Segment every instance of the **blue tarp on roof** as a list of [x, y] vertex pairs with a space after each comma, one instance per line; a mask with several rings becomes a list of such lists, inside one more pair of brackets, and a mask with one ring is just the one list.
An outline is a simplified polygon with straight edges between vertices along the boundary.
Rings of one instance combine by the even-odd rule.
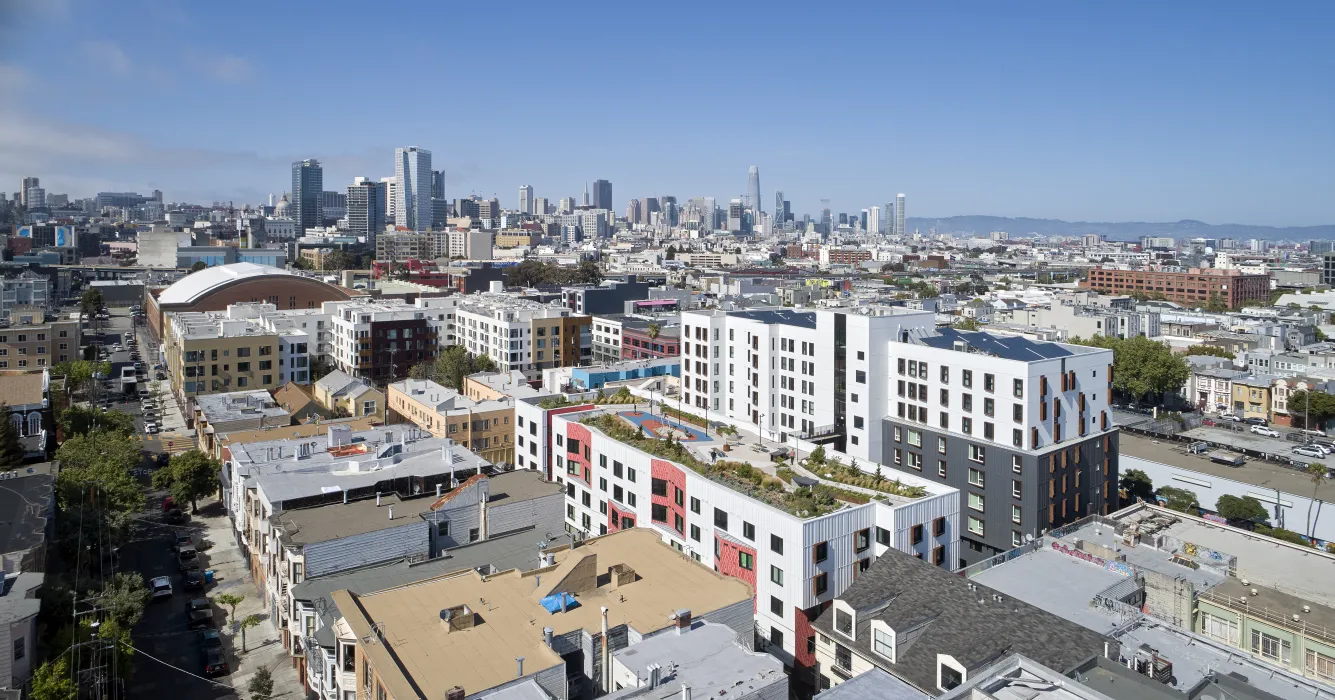
[[546, 596], [540, 600], [540, 604], [550, 613], [554, 614], [562, 610], [562, 603], [563, 599], [567, 610], [577, 607], [579, 604], [572, 594], [563, 592], [559, 592]]

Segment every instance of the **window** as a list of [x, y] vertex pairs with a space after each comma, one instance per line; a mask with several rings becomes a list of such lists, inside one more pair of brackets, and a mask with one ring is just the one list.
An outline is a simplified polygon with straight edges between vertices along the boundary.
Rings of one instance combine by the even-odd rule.
[[932, 549], [932, 563], [939, 566], [944, 564], [945, 560], [945, 549], [943, 545], [938, 545]]
[[894, 652], [894, 639], [893, 632], [875, 628], [873, 631], [873, 651], [877, 654], [888, 659], [893, 663], [895, 659]]
[[[1236, 621], [1202, 612], [1202, 631], [1207, 636], [1227, 643], [1231, 645], [1238, 645], [1238, 625]], [[1310, 666], [1310, 650], [1309, 653], [1309, 668]]]
[[770, 604], [770, 611], [772, 615], [782, 617], [783, 613], [783, 601], [779, 598], [771, 595]]
[[1287, 640], [1283, 640], [1255, 629], [1251, 633], [1251, 651], [1268, 660], [1285, 665], [1290, 664], [1291, 643]]
[[1022, 458], [1018, 455], [1013, 455], [1012, 460], [1012, 472], [1018, 474], [1022, 473]]
[[918, 524], [911, 527], [911, 543], [915, 545], [921, 543], [924, 538], [924, 528], [922, 524]]
[[690, 538], [694, 541], [700, 542], [701, 538], [701, 533], [700, 528], [696, 525], [690, 525]]
[[822, 572], [813, 578], [813, 594], [818, 596], [824, 594], [828, 591], [828, 573]]
[[985, 460], [985, 451], [984, 447], [973, 444], [968, 445], [968, 458], [972, 461], [979, 463], [983, 463]]
[[885, 546], [891, 546], [891, 534], [889, 530], [878, 526], [876, 529], [876, 540], [878, 544]]
[[853, 616], [846, 611], [840, 608], [836, 608], [834, 612], [834, 629], [844, 635], [849, 637], [853, 637]]
[[741, 568], [750, 571], [754, 569], [754, 555], [750, 553], [739, 551], [738, 556], [738, 563]]
[[982, 512], [984, 509], [984, 499], [983, 495], [970, 492], [968, 498], [968, 504], [970, 509]]
[[1016, 398], [1023, 398], [1023, 388], [1024, 384], [1022, 379], [1017, 378], [1013, 380], [1013, 396]]
[[770, 577], [771, 583], [781, 587], [783, 586], [783, 571], [776, 566], [771, 565]]
[[938, 476], [941, 478], [946, 478], [947, 472], [947, 464], [946, 460], [938, 460]]
[[743, 521], [743, 537], [754, 542], [755, 536], [755, 529], [753, 524]]
[[1306, 652], [1306, 661], [1305, 666], [1307, 673], [1320, 679], [1328, 681], [1335, 680], [1335, 658], [1330, 657], [1309, 648]]
[[994, 375], [990, 374], [984, 374], [984, 390], [988, 392], [994, 392], [995, 388], [995, 379]]
[[975, 468], [969, 468], [968, 473], [968, 481], [970, 485], [978, 487], [983, 487], [985, 478], [983, 471]]
[[940, 366], [940, 380], [942, 384], [949, 384], [949, 379], [950, 371], [948, 366]]
[[26, 652], [26, 642], [25, 638], [21, 637], [13, 641], [13, 660], [17, 662], [25, 658]]
[[714, 511], [714, 526], [725, 531], [727, 530], [728, 518], [728, 514], [721, 509], [715, 508]]
[[866, 372], [863, 370], [856, 370], [855, 376], [855, 380], [857, 383], [864, 384], [866, 383]]
[[778, 554], [783, 554], [783, 542], [782, 538], [772, 534], [770, 540], [771, 551]]
[[985, 398], [983, 402], [983, 411], [986, 417], [994, 417], [995, 413], [995, 400], [991, 398]]
[[813, 547], [813, 562], [818, 563], [824, 562], [828, 557], [828, 542], [821, 542], [815, 544]]
[[1021, 507], [1017, 505], [1012, 505], [1012, 522], [1016, 524], [1021, 524], [1021, 516], [1022, 512]]
[[968, 417], [963, 417], [961, 420], [961, 431], [966, 434], [972, 434], [972, 419]]
[[967, 393], [961, 394], [961, 406], [962, 410], [967, 411], [972, 411], [973, 409], [972, 395]]
[[939, 537], [945, 534], [946, 519], [943, 517], [936, 517], [933, 522], [933, 535]]
[[962, 383], [965, 388], [972, 388], [973, 384], [972, 380], [973, 376], [972, 370], [967, 370], [962, 370]]
[[908, 445], [915, 447], [921, 447], [922, 443], [922, 434], [920, 431], [911, 429], [907, 431]]
[[841, 669], [851, 670], [851, 661], [852, 657], [851, 650], [840, 644], [836, 644], [835, 655], [835, 666]]
[[1018, 403], [1013, 405], [1012, 416], [1014, 422], [1021, 423], [1023, 422], [1023, 405]]
[[667, 496], [667, 484], [666, 480], [655, 478], [651, 478], [651, 495], [663, 497]]
[[973, 534], [980, 536], [984, 536], [984, 524], [982, 519], [972, 516], [968, 516], [968, 531]]
[[870, 529], [863, 529], [855, 533], [855, 552], [863, 552], [870, 548], [871, 542]]
[[1013, 497], [1018, 498], [1022, 498], [1022, 482], [1018, 480], [1012, 480], [1012, 493]]

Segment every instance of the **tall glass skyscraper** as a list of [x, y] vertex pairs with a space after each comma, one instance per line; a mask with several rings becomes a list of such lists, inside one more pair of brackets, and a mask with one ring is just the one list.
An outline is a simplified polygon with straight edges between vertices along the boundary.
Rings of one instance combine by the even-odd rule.
[[601, 209], [612, 210], [613, 206], [612, 201], [612, 182], [600, 179], [593, 182], [593, 193], [592, 206], [596, 209]]
[[387, 189], [385, 183], [376, 181], [363, 177], [357, 177], [347, 189], [347, 216], [349, 229], [356, 235], [365, 237], [369, 247], [374, 248], [376, 237], [384, 228], [385, 201]]
[[417, 147], [396, 148], [395, 174], [398, 184], [394, 208], [396, 225], [415, 231], [424, 231], [430, 229], [432, 218], [431, 194], [434, 176], [432, 169], [431, 152]]
[[297, 236], [303, 235], [307, 230], [322, 225], [323, 174], [320, 162], [314, 158], [292, 163], [292, 190], [291, 210]]
[[760, 195], [760, 189], [758, 167], [753, 165], [749, 167], [748, 176], [748, 185], [746, 207], [756, 212], [763, 211]]
[[896, 198], [895, 207], [895, 235], [903, 236], [907, 234], [906, 226], [905, 203], [905, 193], [899, 193]]

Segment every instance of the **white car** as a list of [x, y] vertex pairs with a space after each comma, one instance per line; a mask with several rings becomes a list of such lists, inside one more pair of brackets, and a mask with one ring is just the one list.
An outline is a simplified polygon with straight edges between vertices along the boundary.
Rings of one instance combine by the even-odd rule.
[[1224, 413], [1226, 414], [1220, 414], [1219, 419], [1221, 420], [1233, 422], [1241, 422], [1242, 418], [1238, 416], [1231, 414]]
[[1326, 456], [1325, 452], [1315, 447], [1307, 446], [1299, 446], [1292, 449], [1292, 451], [1296, 454], [1317, 458], [1323, 458]]
[[160, 598], [170, 598], [173, 592], [170, 580], [167, 576], [153, 578], [148, 585], [151, 592], [151, 597], [154, 601]]
[[145, 432], [151, 434], [156, 434], [158, 431], [158, 427], [155, 423], [149, 422], [145, 424]]
[[1265, 426], [1257, 425], [1253, 425], [1250, 429], [1251, 433], [1274, 438], [1280, 437], [1280, 433], [1273, 429]]

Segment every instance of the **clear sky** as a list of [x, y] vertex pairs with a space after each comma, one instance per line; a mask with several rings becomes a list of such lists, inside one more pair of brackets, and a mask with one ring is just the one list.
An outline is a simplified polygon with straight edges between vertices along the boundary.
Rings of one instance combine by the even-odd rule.
[[857, 211], [907, 192], [910, 216], [982, 214], [1098, 221], [1202, 221], [1281, 225], [1335, 224], [1335, 2], [699, 2], [280, 2], [156, 0], [0, 0], [0, 191], [14, 192], [22, 175], [40, 176], [48, 190], [86, 197], [99, 190], [163, 190], [168, 201], [259, 200], [290, 188], [290, 161], [311, 156], [325, 162], [325, 189], [342, 191], [355, 175], [392, 176], [395, 145], [432, 149], [436, 168], [447, 170], [448, 196], [497, 195], [504, 206], [516, 207], [518, 185], [532, 184], [538, 197], [580, 196], [587, 181], [610, 179], [619, 211], [632, 196], [740, 197], [749, 165], [759, 165], [765, 210], [781, 188], [799, 213], [816, 212], [827, 197], [835, 211]]

